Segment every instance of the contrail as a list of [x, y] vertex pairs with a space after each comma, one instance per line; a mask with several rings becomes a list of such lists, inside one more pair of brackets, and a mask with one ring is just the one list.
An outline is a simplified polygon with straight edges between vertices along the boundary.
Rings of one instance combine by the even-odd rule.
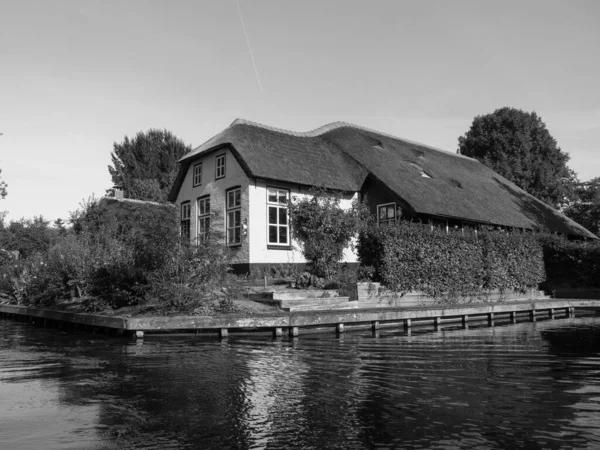
[[263, 90], [262, 85], [260, 80], [256, 64], [254, 58], [250, 43], [245, 25], [243, 18], [242, 13], [239, 2], [239, 0], [236, 0], [236, 2], [239, 14], [243, 29], [245, 37], [251, 58], [254, 69], [256, 76], [257, 81], [261, 92], [262, 94]]

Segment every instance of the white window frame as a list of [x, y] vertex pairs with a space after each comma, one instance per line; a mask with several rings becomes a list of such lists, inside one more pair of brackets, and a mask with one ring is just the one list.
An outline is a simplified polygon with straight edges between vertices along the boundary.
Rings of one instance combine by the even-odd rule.
[[241, 187], [236, 187], [226, 191], [226, 242], [227, 246], [237, 246], [241, 245], [242, 228], [241, 211]]
[[189, 239], [191, 236], [191, 201], [181, 202], [180, 209], [180, 232], [182, 237]]
[[223, 154], [217, 155], [215, 158], [215, 179], [218, 179], [225, 178], [226, 172], [226, 155], [224, 152]]
[[193, 172], [192, 170], [193, 178], [193, 187], [200, 186], [202, 183], [202, 162], [200, 162], [193, 165]]
[[[397, 207], [395, 201], [390, 203], [380, 204], [377, 205], [377, 220], [378, 226], [385, 224], [394, 224], [398, 221], [398, 217]], [[380, 211], [381, 208], [386, 208], [386, 218], [382, 221]], [[390, 210], [393, 210], [393, 216], [391, 219], [388, 215]], [[392, 207], [392, 209], [389, 208]]]
[[199, 197], [197, 200], [197, 237], [198, 241], [207, 241], [209, 237], [210, 229], [210, 197], [208, 194], [207, 196]]
[[[267, 216], [266, 221], [267, 231], [267, 246], [275, 246], [288, 247], [291, 245], [290, 240], [289, 209], [290, 190], [288, 189], [277, 187], [267, 186], [267, 196], [266, 200], [267, 206]], [[270, 232], [273, 227], [276, 231], [276, 237], [275, 241], [272, 241]], [[270, 214], [271, 210], [275, 210], [275, 222], [271, 223], [271, 218]], [[285, 229], [285, 238], [286, 242], [281, 242], [281, 230]], [[285, 223], [281, 223], [281, 213], [284, 211]], [[285, 202], [280, 201], [282, 192], [285, 197]], [[275, 200], [270, 199], [272, 191], [274, 194]]]

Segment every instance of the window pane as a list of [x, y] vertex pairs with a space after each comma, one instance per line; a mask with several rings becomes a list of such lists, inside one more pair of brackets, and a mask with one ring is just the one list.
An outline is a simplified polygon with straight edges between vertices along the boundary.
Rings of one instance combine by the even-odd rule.
[[287, 209], [283, 208], [279, 208], [279, 224], [282, 225], [287, 225]]
[[241, 241], [241, 230], [239, 227], [234, 229], [235, 231], [235, 243], [240, 243]]
[[233, 191], [229, 191], [228, 193], [227, 200], [227, 207], [230, 208], [234, 206], [234, 195]]
[[277, 202], [277, 191], [269, 190], [268, 193], [268, 202], [275, 203]]
[[286, 244], [287, 242], [287, 227], [279, 227], [279, 243]]
[[279, 203], [284, 204], [288, 203], [287, 202], [287, 191], [279, 191]]
[[268, 223], [271, 224], [277, 224], [277, 208], [275, 207], [269, 207], [268, 210], [269, 210], [269, 214], [268, 215], [269, 219]]
[[269, 243], [277, 243], [277, 226], [269, 226]]
[[241, 225], [241, 211], [239, 210], [235, 211], [234, 210], [235, 222], [235, 226], [238, 227]]
[[386, 208], [384, 207], [379, 207], [379, 217], [380, 219], [384, 219], [386, 216]]
[[227, 226], [228, 228], [232, 228], [234, 225], [234, 212], [230, 212], [228, 213]]
[[234, 235], [233, 231], [235, 230], [231, 229], [228, 229], [227, 232], [227, 240], [228, 244], [230, 244], [234, 243], [233, 238], [234, 240]]
[[235, 200], [235, 206], [240, 206], [241, 202], [241, 190], [236, 190], [235, 192], [234, 190]]
[[210, 199], [208, 198], [206, 199], [205, 200], [205, 213], [208, 214], [210, 213]]
[[388, 206], [387, 211], [387, 217], [390, 218], [394, 218], [395, 216], [395, 208], [392, 206]]

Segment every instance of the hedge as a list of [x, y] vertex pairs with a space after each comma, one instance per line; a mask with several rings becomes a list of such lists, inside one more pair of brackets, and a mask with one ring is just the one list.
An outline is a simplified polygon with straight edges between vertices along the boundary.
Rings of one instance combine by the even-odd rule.
[[536, 235], [530, 233], [480, 230], [477, 234], [472, 230], [451, 229], [447, 234], [445, 229], [433, 228], [427, 225], [403, 221], [396, 225], [362, 231], [359, 240], [359, 257], [362, 264], [374, 266], [378, 279], [391, 290], [397, 292], [418, 291], [442, 301], [452, 302], [485, 297], [491, 290], [498, 290], [502, 293], [515, 291], [524, 292], [537, 287], [545, 278], [542, 246]]
[[554, 287], [558, 286], [569, 287], [591, 287], [600, 288], [600, 241], [570, 241], [563, 237], [552, 235], [547, 235], [541, 237], [548, 284]]

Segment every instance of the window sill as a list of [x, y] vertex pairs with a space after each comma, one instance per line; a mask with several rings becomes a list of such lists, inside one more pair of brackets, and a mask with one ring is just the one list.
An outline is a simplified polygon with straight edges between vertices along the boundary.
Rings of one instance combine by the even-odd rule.
[[292, 246], [290, 245], [272, 245], [268, 244], [267, 247], [268, 250], [284, 250], [288, 251], [292, 250]]
[[231, 244], [227, 245], [227, 248], [233, 248], [233, 249], [237, 248], [241, 248], [242, 246], [241, 242], [236, 244]]

